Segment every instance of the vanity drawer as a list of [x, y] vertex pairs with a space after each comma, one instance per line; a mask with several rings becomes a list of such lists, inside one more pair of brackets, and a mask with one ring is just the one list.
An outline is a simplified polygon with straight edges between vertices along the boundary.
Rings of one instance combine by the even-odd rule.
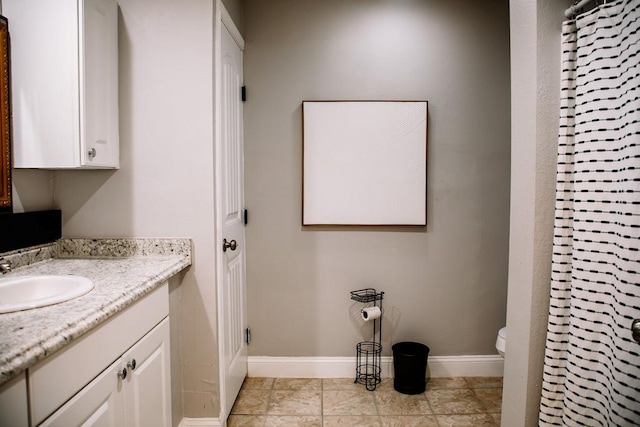
[[95, 378], [106, 368], [116, 360], [128, 349], [169, 314], [168, 297], [168, 284], [165, 282], [138, 302], [119, 313], [86, 335], [35, 366], [28, 371], [30, 405], [33, 425], [37, 425]]

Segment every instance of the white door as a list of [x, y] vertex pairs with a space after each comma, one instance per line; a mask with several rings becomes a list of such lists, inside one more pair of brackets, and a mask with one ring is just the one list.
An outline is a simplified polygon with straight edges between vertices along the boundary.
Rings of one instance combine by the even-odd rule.
[[243, 79], [242, 66], [242, 40], [222, 5], [221, 43], [218, 70], [218, 108], [219, 130], [216, 152], [218, 161], [216, 174], [218, 181], [216, 198], [218, 219], [218, 270], [219, 298], [218, 305], [220, 325], [221, 393], [223, 415], [228, 415], [247, 373], [247, 346], [245, 341], [246, 317], [245, 252], [245, 236], [243, 216], [244, 202], [243, 139], [243, 119], [241, 91]]

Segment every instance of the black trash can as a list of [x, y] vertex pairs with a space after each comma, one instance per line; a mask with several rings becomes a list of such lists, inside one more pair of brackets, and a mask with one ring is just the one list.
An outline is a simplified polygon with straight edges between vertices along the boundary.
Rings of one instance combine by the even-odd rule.
[[424, 344], [413, 342], [401, 342], [392, 345], [394, 370], [394, 389], [400, 393], [413, 395], [425, 392], [427, 359], [430, 349]]

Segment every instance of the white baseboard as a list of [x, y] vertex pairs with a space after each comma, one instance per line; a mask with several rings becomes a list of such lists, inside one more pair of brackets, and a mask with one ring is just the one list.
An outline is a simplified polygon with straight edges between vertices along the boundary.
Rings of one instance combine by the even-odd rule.
[[504, 369], [504, 360], [501, 356], [497, 355], [452, 356], [436, 356], [428, 358], [428, 364], [427, 377], [458, 377], [462, 376], [473, 377], [502, 377]]
[[[253, 377], [300, 378], [349, 378], [355, 376], [356, 357], [282, 357], [250, 356], [248, 360], [248, 376]], [[498, 355], [477, 355], [475, 356], [438, 356], [428, 357], [427, 366], [427, 377], [447, 377], [470, 376], [499, 377], [503, 376], [504, 359]], [[393, 357], [381, 357], [381, 374], [383, 378], [393, 377]]]
[[219, 418], [183, 418], [180, 423], [178, 427], [221, 427], [225, 425], [225, 424], [221, 422]]

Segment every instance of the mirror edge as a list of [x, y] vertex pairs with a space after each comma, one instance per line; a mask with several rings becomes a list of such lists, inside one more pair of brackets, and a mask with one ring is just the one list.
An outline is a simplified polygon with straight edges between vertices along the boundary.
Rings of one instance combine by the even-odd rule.
[[11, 176], [12, 172], [11, 151], [11, 113], [10, 90], [10, 48], [8, 22], [7, 18], [0, 15], [0, 159], [1, 163], [0, 168], [0, 212], [12, 212], [12, 189]]

